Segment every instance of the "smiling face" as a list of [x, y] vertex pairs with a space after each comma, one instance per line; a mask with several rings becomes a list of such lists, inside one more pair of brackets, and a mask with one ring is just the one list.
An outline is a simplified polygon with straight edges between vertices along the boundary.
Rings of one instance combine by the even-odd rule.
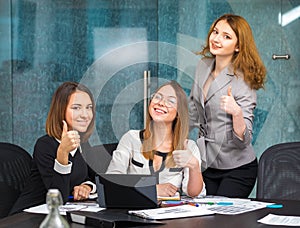
[[152, 118], [154, 122], [158, 122], [171, 123], [173, 122], [177, 115], [177, 99], [175, 91], [172, 87], [171, 85], [166, 85], [157, 91], [154, 95], [149, 105], [149, 113]]
[[216, 25], [211, 33], [209, 37], [209, 45], [211, 54], [215, 55], [217, 57], [223, 57], [221, 58], [231, 59], [235, 52], [238, 52], [239, 50], [237, 46], [237, 37], [235, 33], [227, 22], [226, 20], [220, 20]]
[[65, 115], [66, 121], [68, 125], [69, 130], [76, 130], [80, 132], [86, 132], [88, 127], [90, 124], [93, 117], [93, 108], [91, 99], [89, 95], [85, 92], [79, 91], [77, 91], [71, 95], [70, 98], [69, 102], [67, 106]]

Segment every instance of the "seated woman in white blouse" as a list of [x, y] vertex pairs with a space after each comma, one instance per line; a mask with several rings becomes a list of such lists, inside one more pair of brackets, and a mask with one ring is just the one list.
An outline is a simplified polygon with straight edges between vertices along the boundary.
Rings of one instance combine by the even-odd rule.
[[146, 127], [144, 130], [130, 130], [124, 134], [119, 143], [117, 149], [113, 152], [113, 156], [106, 173], [135, 174], [149, 174], [157, 176], [157, 194], [160, 196], [174, 196], [177, 191], [181, 191], [190, 197], [204, 196], [206, 192], [200, 167], [201, 161], [199, 150], [195, 142], [188, 139], [189, 125], [187, 98], [185, 93], [179, 84], [173, 80], [160, 86], [151, 98], [147, 114]]

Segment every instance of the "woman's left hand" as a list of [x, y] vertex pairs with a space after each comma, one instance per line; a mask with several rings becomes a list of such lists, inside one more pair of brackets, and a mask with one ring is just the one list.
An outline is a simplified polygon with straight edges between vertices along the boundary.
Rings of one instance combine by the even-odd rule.
[[80, 184], [82, 185], [76, 186], [74, 187], [73, 196], [74, 196], [74, 200], [81, 200], [88, 199], [89, 196], [91, 191], [92, 190], [90, 186], [85, 184]]
[[221, 96], [220, 103], [220, 108], [226, 112], [227, 113], [233, 115], [235, 115], [239, 113], [240, 109], [239, 105], [236, 102], [232, 94], [232, 90], [231, 86], [229, 86], [227, 91], [228, 95], [225, 95]]

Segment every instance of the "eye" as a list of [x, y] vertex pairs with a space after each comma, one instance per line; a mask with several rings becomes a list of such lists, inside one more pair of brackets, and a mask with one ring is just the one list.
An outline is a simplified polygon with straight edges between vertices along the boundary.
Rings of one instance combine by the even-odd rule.
[[76, 110], [80, 110], [80, 107], [78, 106], [72, 106], [71, 109]]
[[88, 105], [86, 108], [86, 109], [91, 110], [93, 109], [93, 106], [92, 105]]
[[162, 95], [158, 93], [157, 93], [152, 96], [152, 100], [156, 100], [154, 101], [161, 100], [162, 99]]
[[213, 29], [212, 33], [214, 34], [218, 34], [218, 31], [215, 29]]
[[169, 97], [168, 99], [167, 97], [167, 102], [170, 106], [175, 107], [177, 103], [177, 99], [173, 97]]

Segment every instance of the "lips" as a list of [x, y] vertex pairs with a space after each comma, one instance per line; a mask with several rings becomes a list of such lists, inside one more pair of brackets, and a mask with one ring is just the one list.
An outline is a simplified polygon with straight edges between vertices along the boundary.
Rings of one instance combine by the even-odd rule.
[[84, 127], [88, 126], [89, 122], [90, 121], [77, 121], [78, 125]]
[[166, 114], [167, 112], [162, 109], [158, 108], [154, 108], [154, 111], [157, 113], [162, 114]]
[[212, 50], [213, 49], [217, 49], [222, 48], [218, 46], [212, 42], [211, 45]]

